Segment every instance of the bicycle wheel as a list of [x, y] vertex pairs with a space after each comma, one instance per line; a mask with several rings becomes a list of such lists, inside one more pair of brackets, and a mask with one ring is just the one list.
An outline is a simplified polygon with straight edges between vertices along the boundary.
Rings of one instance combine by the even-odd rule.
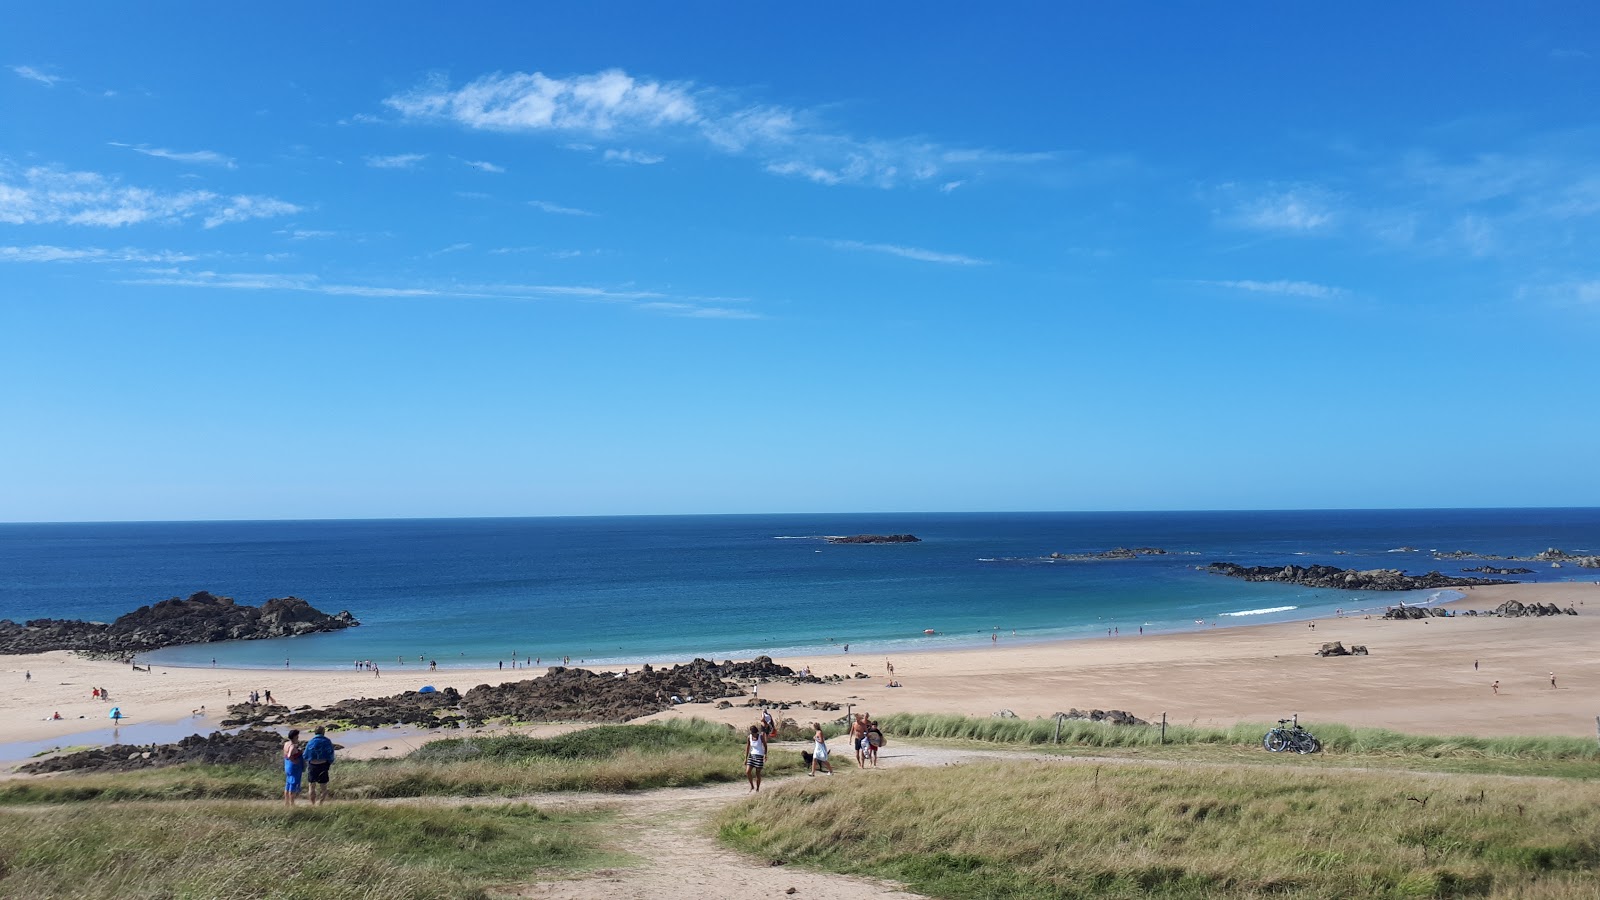
[[1276, 753], [1285, 750], [1289, 745], [1289, 740], [1285, 733], [1276, 729], [1267, 733], [1263, 739], [1263, 745], [1266, 750]]
[[1319, 740], [1313, 736], [1307, 734], [1306, 739], [1306, 743], [1309, 749], [1303, 752], [1316, 753], [1321, 752], [1323, 748]]

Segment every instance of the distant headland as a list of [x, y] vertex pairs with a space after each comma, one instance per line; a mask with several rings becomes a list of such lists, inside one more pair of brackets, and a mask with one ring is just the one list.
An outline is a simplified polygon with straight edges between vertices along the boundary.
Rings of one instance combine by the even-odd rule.
[[136, 609], [109, 624], [74, 620], [36, 619], [21, 624], [0, 618], [0, 654], [24, 654], [63, 650], [123, 656], [179, 645], [232, 640], [257, 640], [340, 630], [361, 624], [347, 610], [332, 616], [316, 609], [297, 597], [272, 598], [259, 607], [235, 604], [235, 600], [201, 591], [185, 599], [173, 598]]

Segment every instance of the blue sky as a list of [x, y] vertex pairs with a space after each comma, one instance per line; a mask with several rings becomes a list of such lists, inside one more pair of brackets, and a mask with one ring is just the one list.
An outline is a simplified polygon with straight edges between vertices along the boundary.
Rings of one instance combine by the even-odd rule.
[[1600, 505], [1600, 427], [1592, 408], [1600, 371], [1600, 26], [1591, 4], [1274, 4], [1011, 4], [978, 15], [969, 4], [274, 5], [269, 13], [185, 4], [15, 4], [0, 20], [0, 521], [831, 511]]

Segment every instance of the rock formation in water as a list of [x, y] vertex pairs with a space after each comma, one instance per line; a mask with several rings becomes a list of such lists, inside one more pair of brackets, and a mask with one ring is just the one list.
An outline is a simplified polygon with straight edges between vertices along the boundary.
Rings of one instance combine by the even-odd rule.
[[70, 620], [38, 619], [21, 624], [0, 619], [0, 655], [66, 650], [125, 655], [171, 646], [229, 640], [265, 639], [339, 630], [360, 624], [347, 610], [331, 616], [294, 597], [270, 599], [260, 607], [237, 605], [233, 599], [200, 592], [186, 599], [172, 598], [125, 614], [110, 624]]
[[1142, 547], [1132, 548], [1118, 547], [1107, 551], [1088, 553], [1068, 553], [1054, 552], [1050, 554], [1048, 558], [1058, 560], [1090, 561], [1095, 560], [1129, 560], [1144, 556], [1167, 555], [1169, 551], [1161, 548], [1149, 547]]
[[1464, 586], [1479, 586], [1517, 583], [1507, 580], [1442, 575], [1438, 570], [1421, 575], [1408, 575], [1397, 569], [1349, 570], [1326, 565], [1273, 567], [1267, 566], [1245, 567], [1226, 562], [1215, 562], [1206, 567], [1206, 571], [1249, 581], [1288, 583], [1314, 587], [1369, 591], [1412, 591]]
[[830, 536], [826, 539], [829, 544], [872, 544], [895, 543], [913, 543], [922, 541], [917, 536], [910, 534], [895, 534], [889, 535], [862, 534], [847, 536]]

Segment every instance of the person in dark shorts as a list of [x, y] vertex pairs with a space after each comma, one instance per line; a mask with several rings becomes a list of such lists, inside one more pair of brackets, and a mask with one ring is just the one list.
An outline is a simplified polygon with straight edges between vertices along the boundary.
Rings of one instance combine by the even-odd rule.
[[761, 786], [764, 763], [767, 751], [767, 742], [765, 736], [758, 725], [750, 725], [748, 734], [747, 743], [746, 773], [751, 791], [758, 792]]
[[309, 802], [313, 806], [326, 801], [328, 797], [329, 772], [335, 757], [335, 749], [332, 741], [325, 736], [325, 727], [320, 725], [314, 729], [314, 736], [305, 746], [303, 752], [306, 765], [306, 781], [309, 786]]

